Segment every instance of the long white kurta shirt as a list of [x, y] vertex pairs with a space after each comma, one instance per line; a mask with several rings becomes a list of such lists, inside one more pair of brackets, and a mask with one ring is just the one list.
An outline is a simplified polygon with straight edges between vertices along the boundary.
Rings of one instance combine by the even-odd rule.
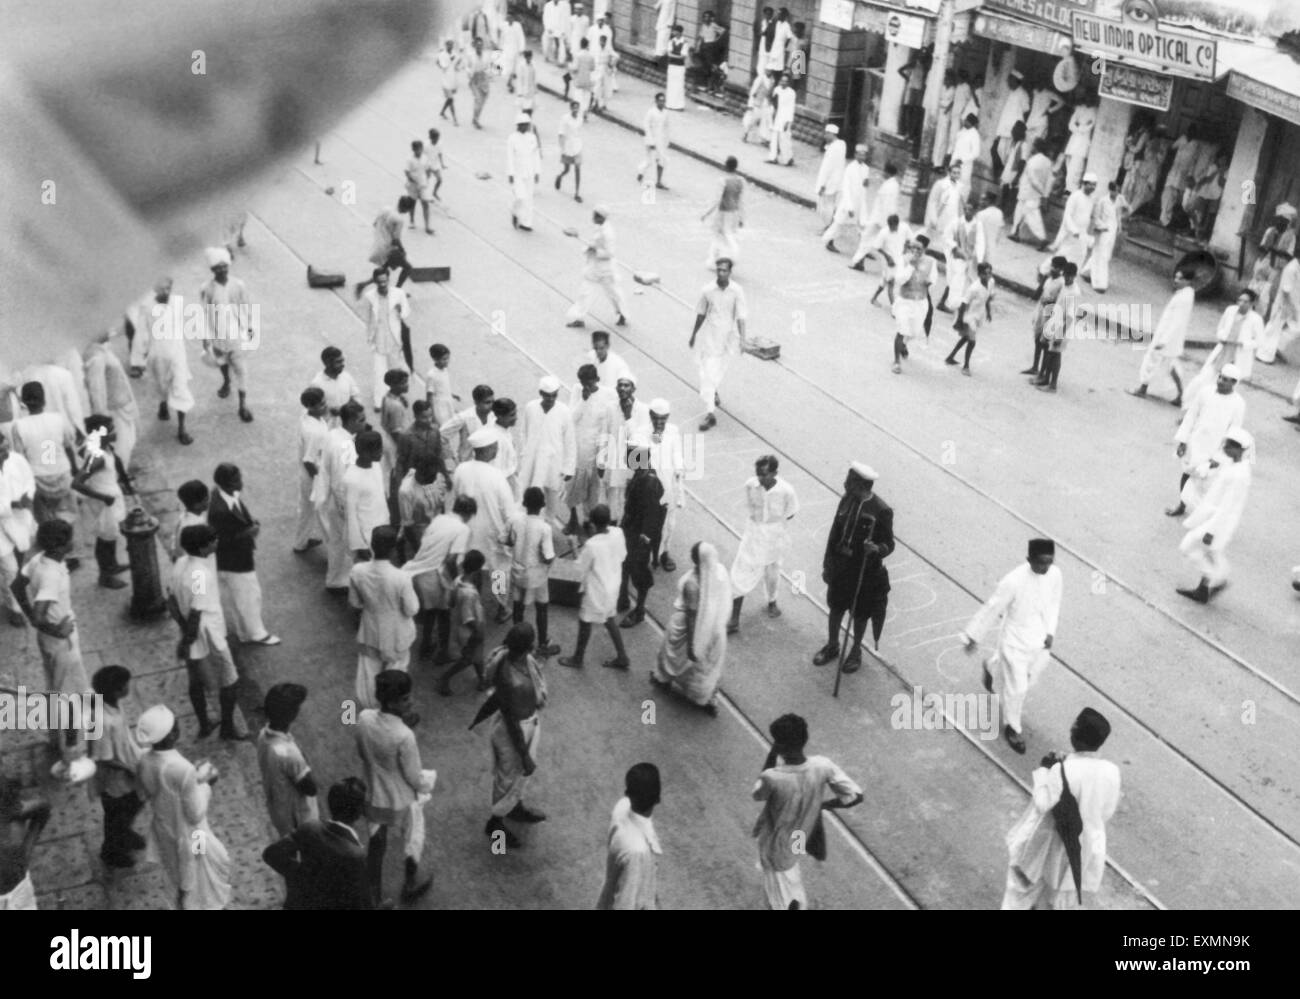
[[1047, 636], [1056, 634], [1062, 595], [1062, 573], [1054, 564], [1043, 575], [1035, 574], [1027, 561], [1006, 574], [1000, 581], [994, 593], [975, 614], [964, 631], [962, 636], [978, 642], [1000, 616], [1002, 620], [997, 642], [997, 655], [1013, 667], [1025, 670], [1039, 657], [1048, 653], [1043, 644]]
[[[377, 287], [369, 286], [362, 297], [368, 342], [372, 350], [387, 357], [402, 358], [401, 345], [401, 323], [409, 321], [410, 307], [405, 291], [394, 286], [388, 288], [386, 296], [380, 296]], [[404, 359], [401, 366], [405, 367]]]
[[1183, 353], [1186, 331], [1192, 315], [1195, 301], [1195, 290], [1188, 285], [1176, 291], [1164, 308], [1153, 332], [1150, 349], [1164, 354], [1175, 359]]
[[535, 136], [530, 132], [521, 133], [517, 131], [511, 133], [507, 141], [507, 175], [514, 178], [517, 193], [522, 186], [530, 195], [535, 182], [535, 178], [540, 172], [540, 153]]
[[1236, 462], [1227, 459], [1211, 472], [1210, 481], [1205, 496], [1184, 522], [1184, 527], [1200, 535], [1209, 534], [1213, 535], [1212, 550], [1221, 551], [1231, 540], [1240, 522], [1248, 495], [1252, 476], [1250, 465], [1244, 460]]
[[[1120, 769], [1113, 763], [1099, 758], [1092, 752], [1074, 752], [1067, 757], [1064, 764], [1065, 780], [1078, 803], [1083, 827], [1080, 837], [1081, 853], [1081, 889], [1092, 892], [1099, 890], [1104, 872], [1106, 853], [1106, 823], [1117, 809], [1121, 791]], [[1052, 890], [1074, 890], [1074, 882], [1064, 844], [1059, 836], [1054, 836], [1048, 849], [1042, 873], [1043, 879]], [[1033, 803], [1040, 812], [1047, 813], [1059, 800], [1062, 793], [1062, 766], [1058, 764], [1050, 768], [1039, 767], [1033, 773]]]
[[606, 878], [597, 905], [597, 910], [657, 910], [657, 857], [663, 853], [651, 819], [633, 812], [628, 797], [619, 800], [612, 812], [608, 843]]
[[513, 494], [505, 476], [490, 464], [475, 459], [458, 464], [452, 479], [452, 495], [448, 508], [453, 507], [455, 500], [461, 496], [470, 496], [476, 500], [478, 510], [470, 523], [470, 549], [476, 549], [487, 555], [494, 554], [500, 557], [504, 552], [503, 543], [510, 519], [516, 508]]
[[148, 859], [159, 861], [178, 890], [185, 891], [184, 908], [188, 910], [218, 910], [224, 908], [231, 896], [231, 862], [226, 848], [213, 833], [207, 819], [207, 811], [212, 792], [209, 784], [198, 780], [196, 768], [175, 749], [148, 752], [138, 763], [138, 786], [152, 811], [152, 819], [148, 829]]
[[814, 195], [838, 196], [846, 168], [846, 142], [841, 139], [835, 139], [827, 147], [823, 155], [815, 184]]
[[580, 385], [571, 394], [570, 405], [575, 441], [575, 468], [593, 469], [604, 466], [610, 456], [618, 406], [617, 396], [612, 389], [600, 387], [585, 400]]
[[868, 208], [867, 201], [867, 182], [869, 175], [869, 166], [854, 159], [846, 164], [842, 178], [837, 209], [837, 215], [844, 216], [851, 214], [858, 225], [866, 224]]
[[1218, 392], [1216, 385], [1207, 387], [1193, 400], [1175, 436], [1175, 443], [1187, 444], [1182, 460], [1183, 470], [1189, 473], [1216, 454], [1223, 440], [1230, 430], [1241, 427], [1244, 421], [1246, 407], [1245, 400], [1235, 390], [1225, 395]]
[[563, 477], [574, 475], [577, 451], [571, 411], [566, 404], [556, 401], [548, 412], [543, 410], [541, 400], [536, 398], [525, 406], [523, 418], [523, 450], [520, 460], [519, 481], [522, 488], [536, 486], [546, 489], [557, 489], [563, 485]]

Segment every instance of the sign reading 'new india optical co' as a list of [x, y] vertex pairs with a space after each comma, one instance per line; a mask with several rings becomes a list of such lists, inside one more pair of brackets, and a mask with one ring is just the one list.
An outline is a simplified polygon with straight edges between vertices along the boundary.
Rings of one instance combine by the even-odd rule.
[[1075, 13], [1073, 17], [1073, 37], [1076, 47], [1095, 55], [1169, 74], [1196, 79], [1215, 80], [1217, 45], [1215, 40], [1194, 33], [1162, 27], [1146, 22], [1105, 20], [1091, 15]]

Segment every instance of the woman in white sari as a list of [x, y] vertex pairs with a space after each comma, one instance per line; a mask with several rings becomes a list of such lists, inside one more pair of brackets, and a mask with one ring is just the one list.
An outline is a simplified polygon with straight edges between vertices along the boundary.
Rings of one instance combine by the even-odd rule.
[[715, 698], [726, 656], [726, 628], [732, 598], [728, 570], [720, 563], [717, 551], [711, 544], [700, 542], [691, 551], [694, 568], [680, 577], [672, 614], [651, 680], [660, 689], [675, 690], [712, 716], [716, 716]]

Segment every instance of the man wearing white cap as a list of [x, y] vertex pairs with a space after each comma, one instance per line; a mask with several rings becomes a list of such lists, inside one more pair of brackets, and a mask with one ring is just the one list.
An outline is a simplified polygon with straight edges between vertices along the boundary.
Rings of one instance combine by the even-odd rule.
[[862, 462], [853, 462], [844, 482], [845, 493], [837, 507], [823, 559], [822, 580], [827, 584], [828, 624], [828, 642], [813, 657], [814, 666], [823, 666], [840, 655], [840, 627], [846, 613], [850, 615], [853, 626], [852, 646], [844, 662], [844, 673], [854, 673], [861, 667], [861, 646], [867, 622], [872, 621], [874, 643], [877, 649], [886, 616], [890, 586], [889, 575], [883, 561], [895, 548], [892, 508], [874, 493], [875, 470]]
[[981, 639], [995, 623], [1000, 621], [996, 651], [983, 665], [983, 685], [990, 694], [994, 692], [994, 677], [991, 667], [997, 666], [1001, 681], [1001, 703], [1005, 717], [1004, 738], [1017, 753], [1024, 754], [1026, 747], [1022, 735], [1021, 714], [1027, 693], [1050, 660], [1050, 653], [1058, 623], [1063, 586], [1062, 573], [1054, 564], [1055, 544], [1049, 539], [1034, 539], [1029, 542], [1026, 562], [1002, 577], [994, 593], [978, 610], [961, 634], [967, 653], [974, 653]]
[[[669, 552], [678, 510], [685, 507], [685, 461], [682, 439], [679, 427], [668, 422], [671, 411], [670, 403], [661, 397], [650, 402], [649, 412], [651, 427], [649, 439], [652, 464], [663, 486], [664, 491], [662, 500], [666, 513], [659, 546], [652, 554], [652, 565], [671, 573], [675, 571], [676, 565]], [[636, 435], [630, 419], [627, 426]]]
[[636, 399], [636, 377], [626, 369], [616, 380], [617, 408], [614, 415], [615, 432], [608, 453], [610, 458], [605, 474], [607, 504], [611, 510], [611, 517], [621, 524], [624, 513], [624, 503], [631, 472], [626, 463], [627, 448], [632, 441], [639, 441], [647, 447], [653, 431], [649, 405]]
[[185, 427], [186, 416], [192, 409], [195, 401], [189, 387], [191, 379], [181, 310], [170, 306], [172, 283], [171, 278], [162, 278], [151, 294], [138, 304], [131, 318], [135, 331], [132, 347], [131, 365], [133, 369], [147, 366], [161, 398], [157, 413], [158, 419], [167, 420], [174, 411], [177, 421], [177, 439], [185, 446], [194, 442]]
[[[408, 323], [411, 313], [409, 301], [405, 291], [399, 287], [390, 287], [388, 269], [381, 267], [373, 270], [371, 284], [362, 295], [362, 317], [366, 326], [367, 341], [372, 353], [372, 402], [375, 412], [379, 412], [387, 389], [383, 376], [390, 370], [412, 371], [407, 359], [410, 354], [410, 333]], [[417, 397], [424, 396], [423, 384], [412, 388]]]
[[1214, 391], [1207, 386], [1193, 398], [1175, 436], [1176, 455], [1181, 461], [1180, 501], [1177, 506], [1166, 510], [1167, 515], [1173, 517], [1183, 516], [1187, 511], [1182, 492], [1193, 472], [1213, 457], [1221, 442], [1234, 430], [1240, 428], [1244, 421], [1246, 406], [1244, 398], [1235, 391], [1240, 372], [1235, 364], [1227, 364], [1220, 373]]
[[231, 898], [231, 862], [226, 847], [217, 839], [208, 822], [207, 812], [218, 771], [207, 761], [196, 767], [175, 749], [181, 729], [171, 709], [159, 704], [143, 712], [136, 728], [137, 740], [150, 748], [138, 765], [137, 784], [152, 813], [147, 839], [147, 859], [159, 861], [178, 894], [179, 910], [223, 910]]
[[528, 114], [521, 112], [515, 119], [516, 128], [507, 141], [507, 173], [513, 196], [511, 212], [513, 227], [528, 232], [532, 232], [535, 188], [540, 179], [541, 161], [540, 148], [536, 138], [532, 133], [532, 120]]
[[1243, 460], [1244, 451], [1253, 447], [1253, 436], [1237, 426], [1229, 432], [1222, 441], [1223, 453], [1231, 460], [1219, 464], [1210, 471], [1210, 481], [1204, 496], [1182, 525], [1188, 529], [1180, 544], [1180, 550], [1202, 575], [1198, 584], [1194, 589], [1177, 589], [1178, 593], [1198, 603], [1206, 603], [1227, 585], [1229, 570], [1226, 548], [1239, 525], [1249, 492], [1252, 476], [1250, 464]]
[[210, 248], [206, 251], [208, 264], [214, 276], [200, 288], [200, 300], [204, 307], [206, 318], [204, 348], [217, 361], [224, 382], [218, 392], [219, 398], [228, 398], [233, 382], [238, 398], [238, 415], [243, 422], [252, 422], [253, 417], [246, 404], [246, 398], [249, 351], [258, 345], [257, 332], [253, 327], [255, 314], [244, 282], [229, 276], [230, 254], [223, 248]]
[[[1048, 252], [1052, 254], [1059, 253], [1078, 266], [1083, 264], [1087, 256], [1089, 245], [1089, 231], [1091, 227], [1097, 178], [1096, 173], [1088, 172], [1083, 177], [1082, 188], [1070, 194], [1064, 209], [1058, 233]], [[1050, 265], [1050, 256], [1039, 266], [1039, 275], [1045, 275]]]
[[[457, 499], [465, 495], [475, 500], [476, 512], [470, 523], [469, 550], [479, 550], [484, 554], [489, 571], [488, 578], [494, 582], [507, 578], [496, 574], [508, 572], [509, 554], [504, 545], [511, 517], [517, 509], [515, 498], [504, 474], [491, 464], [499, 447], [496, 432], [492, 427], [483, 426], [469, 436], [469, 445], [473, 450], [473, 459], [458, 464], [452, 478], [452, 494], [449, 501], [453, 507]], [[492, 586], [492, 592], [499, 606], [498, 620], [503, 622], [508, 614], [508, 587]]]
[[815, 191], [818, 202], [818, 212], [823, 222], [829, 224], [834, 215], [846, 168], [847, 150], [845, 141], [839, 137], [839, 126], [829, 123], [825, 127], [824, 151], [815, 185]]
[[706, 413], [698, 427], [701, 432], [716, 426], [715, 410], [720, 403], [720, 385], [732, 361], [744, 348], [748, 305], [742, 288], [731, 280], [732, 260], [722, 257], [716, 262], [716, 281], [702, 289], [689, 346], [695, 350], [700, 382], [699, 394], [706, 407]]
[[579, 294], [566, 314], [566, 326], [581, 327], [585, 325], [584, 318], [598, 293], [603, 293], [615, 309], [617, 326], [626, 325], [624, 296], [620, 287], [614, 259], [614, 231], [609, 219], [610, 209], [601, 203], [593, 209], [592, 219], [597, 228], [591, 237], [585, 241], [585, 262]]
[[855, 145], [854, 160], [846, 164], [842, 175], [838, 200], [830, 223], [820, 238], [829, 252], [839, 252], [835, 245], [835, 239], [843, 226], [853, 224], [860, 241], [861, 231], [868, 219], [867, 186], [869, 178], [869, 168], [867, 163], [868, 147], [864, 144]]
[[577, 449], [572, 414], [567, 404], [557, 401], [562, 385], [558, 378], [547, 374], [538, 383], [539, 398], [531, 401], [525, 406], [523, 421], [523, 448], [520, 456], [519, 485], [522, 490], [534, 486], [542, 489], [546, 498], [546, 516], [557, 536], [564, 532], [569, 518], [565, 500], [567, 484], [572, 481], [576, 467]]
[[1164, 372], [1168, 373], [1176, 388], [1176, 396], [1172, 401], [1175, 406], [1182, 406], [1183, 398], [1180, 359], [1184, 349], [1185, 337], [1195, 304], [1194, 273], [1191, 268], [1180, 268], [1175, 271], [1173, 279], [1174, 293], [1162, 311], [1141, 365], [1139, 387], [1131, 393], [1139, 397], [1145, 396], [1152, 379]]

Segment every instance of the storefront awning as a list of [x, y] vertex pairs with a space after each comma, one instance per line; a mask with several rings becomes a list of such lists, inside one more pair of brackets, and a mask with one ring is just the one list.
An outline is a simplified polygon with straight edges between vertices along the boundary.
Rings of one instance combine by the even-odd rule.
[[1228, 71], [1227, 95], [1235, 100], [1296, 124], [1300, 124], [1300, 61], [1288, 52], [1256, 43], [1234, 42], [1220, 42], [1220, 69]]

